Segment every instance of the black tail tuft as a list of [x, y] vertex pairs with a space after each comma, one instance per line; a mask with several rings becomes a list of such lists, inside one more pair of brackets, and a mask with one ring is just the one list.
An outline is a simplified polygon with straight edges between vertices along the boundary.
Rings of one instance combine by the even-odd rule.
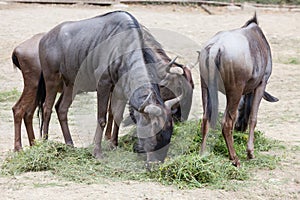
[[269, 92], [264, 91], [263, 97], [266, 101], [271, 102], [275, 102], [279, 101], [279, 99], [275, 97], [268, 93]]
[[252, 107], [253, 95], [252, 93], [244, 95], [241, 99], [238, 111], [238, 116], [237, 120], [235, 124], [235, 130], [238, 131], [245, 132], [247, 129], [249, 121], [251, 109]]
[[15, 66], [21, 70], [19, 62], [17, 57], [13, 51], [12, 57], [12, 61]]
[[43, 124], [44, 118], [43, 120], [44, 112], [43, 105], [45, 101], [46, 95], [46, 90], [45, 83], [43, 75], [43, 73], [41, 73], [40, 79], [39, 81], [37, 93], [36, 102], [38, 106], [38, 115], [40, 123], [40, 135], [42, 138], [42, 132]]

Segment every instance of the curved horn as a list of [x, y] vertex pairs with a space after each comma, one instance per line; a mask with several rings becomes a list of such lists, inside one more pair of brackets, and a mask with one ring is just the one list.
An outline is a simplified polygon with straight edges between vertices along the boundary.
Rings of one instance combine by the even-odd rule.
[[151, 104], [149, 105], [147, 105], [144, 110], [145, 113], [151, 114], [157, 116], [158, 116], [162, 114], [162, 112], [161, 108], [155, 105]]
[[177, 55], [173, 60], [170, 61], [168, 65], [170, 65], [174, 64], [176, 60], [178, 57]]
[[144, 109], [150, 98], [152, 94], [152, 93], [151, 91], [144, 101], [140, 106], [138, 109], [139, 113], [140, 112]]
[[182, 93], [181, 95], [175, 98], [165, 101], [165, 103], [164, 103], [167, 108], [171, 109], [172, 106], [180, 101], [181, 101], [181, 100], [183, 96]]
[[174, 63], [178, 57], [177, 55], [173, 60], [170, 61], [167, 65], [166, 71], [169, 72], [172, 65], [173, 63], [174, 65]]

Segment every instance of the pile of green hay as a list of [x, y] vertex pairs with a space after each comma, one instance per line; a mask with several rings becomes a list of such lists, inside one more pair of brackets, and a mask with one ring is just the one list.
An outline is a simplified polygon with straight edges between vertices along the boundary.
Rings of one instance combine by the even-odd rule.
[[198, 155], [201, 140], [200, 127], [199, 122], [195, 121], [189, 121], [175, 126], [170, 148], [165, 163], [154, 167], [150, 170], [146, 170], [144, 157], [133, 152], [133, 148], [136, 138], [132, 136], [132, 131], [127, 135], [120, 138], [118, 150], [109, 150], [108, 143], [104, 141], [103, 150], [105, 157], [103, 160], [95, 160], [91, 153], [93, 148], [73, 148], [60, 143], [48, 141], [37, 141], [35, 146], [26, 148], [22, 152], [16, 153], [11, 153], [4, 161], [1, 168], [2, 174], [10, 175], [14, 175], [30, 171], [51, 171], [52, 173], [71, 181], [87, 183], [93, 183], [102, 182], [104, 177], [119, 180], [158, 181], [164, 184], [175, 185], [181, 188], [191, 188], [209, 186], [220, 188], [224, 188], [232, 180], [247, 180], [254, 170], [263, 168], [270, 169], [274, 169], [279, 160], [274, 156], [263, 153], [277, 147], [278, 143], [264, 137], [263, 132], [256, 132], [255, 149], [256, 159], [248, 161], [246, 158], [246, 150], [247, 134], [238, 132], [234, 134], [235, 144], [235, 148], [243, 166], [239, 168], [234, 167], [229, 160], [226, 145], [220, 130], [211, 131], [208, 138], [207, 145], [209, 153], [203, 156]]
[[219, 126], [217, 130], [210, 130], [207, 141], [207, 147], [208, 153], [202, 156], [199, 155], [201, 140], [202, 136], [200, 130], [200, 123], [192, 121], [175, 126], [175, 132], [172, 143], [172, 147], [169, 153], [173, 156], [159, 167], [156, 177], [158, 180], [166, 184], [174, 184], [182, 188], [190, 188], [208, 186], [215, 186], [218, 188], [222, 188], [226, 187], [230, 180], [245, 180], [249, 179], [252, 172], [256, 169], [274, 169], [279, 160], [280, 159], [273, 155], [266, 155], [265, 153], [277, 147], [280, 147], [279, 142], [268, 139], [259, 131], [255, 132], [255, 154], [256, 158], [252, 160], [247, 160], [246, 150], [246, 146], [249, 134], [240, 132], [234, 132], [234, 147], [241, 161], [242, 166], [239, 168], [234, 167], [229, 160], [226, 144]]

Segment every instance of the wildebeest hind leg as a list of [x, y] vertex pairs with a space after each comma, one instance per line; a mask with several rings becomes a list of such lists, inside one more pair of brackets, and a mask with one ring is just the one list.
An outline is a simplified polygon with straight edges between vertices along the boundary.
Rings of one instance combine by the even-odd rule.
[[44, 75], [44, 79], [46, 84], [46, 96], [45, 101], [43, 106], [44, 110], [44, 114], [43, 131], [43, 137], [44, 139], [48, 139], [48, 136], [49, 126], [52, 110], [55, 100], [58, 90], [58, 85], [60, 84], [59, 75], [55, 74], [51, 74], [47, 76], [46, 72]]
[[72, 102], [72, 97], [73, 87], [71, 86], [65, 86], [63, 92], [60, 97], [55, 107], [56, 109], [57, 115], [60, 123], [64, 138], [66, 144], [69, 145], [73, 146], [73, 141], [70, 132], [68, 124], [68, 117], [67, 119], [68, 110]]
[[14, 117], [15, 138], [14, 151], [18, 151], [22, 149], [21, 136], [21, 129], [22, 119], [24, 119], [25, 124], [27, 131], [30, 146], [31, 144], [32, 146], [34, 139], [34, 134], [32, 124], [32, 120], [34, 112], [36, 107], [35, 100], [34, 92], [36, 92], [37, 91], [33, 89], [35, 88], [25, 87], [22, 94], [20, 98], [17, 102], [12, 108]]
[[247, 155], [249, 159], [253, 159], [255, 157], [254, 154], [254, 131], [257, 121], [257, 115], [259, 107], [259, 105], [263, 96], [266, 85], [266, 84], [263, 83], [267, 82], [263, 80], [261, 85], [257, 87], [254, 93], [254, 96], [251, 111], [249, 121], [249, 134], [247, 146]]
[[23, 93], [21, 97], [18, 101], [12, 108], [14, 117], [14, 123], [15, 135], [14, 150], [16, 151], [20, 151], [22, 149], [21, 136], [21, 126], [23, 115], [24, 117], [25, 112], [21, 105], [22, 105], [22, 103]]
[[231, 92], [227, 92], [226, 95], [227, 103], [224, 118], [223, 116], [222, 127], [222, 133], [225, 139], [226, 144], [229, 152], [229, 156], [230, 160], [233, 160], [233, 165], [237, 166], [238, 167], [240, 166], [240, 162], [236, 154], [233, 144], [234, 143], [233, 138], [233, 134], [232, 132], [234, 125], [236, 119], [238, 106], [241, 98], [242, 96], [241, 92], [239, 93], [241, 94], [237, 94], [237, 91], [242, 91], [244, 91], [240, 88], [236, 89], [232, 89], [235, 91]]
[[[202, 124], [201, 126], [202, 140], [200, 154], [203, 154], [205, 150], [206, 146], [207, 134], [209, 129], [208, 116], [208, 89], [204, 87], [202, 87], [202, 97], [203, 113]], [[204, 82], [201, 82], [201, 86], [203, 83]], [[202, 79], [201, 81], [203, 81]]]
[[114, 148], [118, 146], [118, 140], [119, 128], [121, 123], [123, 119], [123, 115], [126, 104], [126, 101], [118, 100], [117, 99], [116, 104], [113, 100], [112, 107], [112, 111], [114, 119], [114, 127], [112, 136], [111, 140], [111, 144]]
[[33, 123], [32, 125], [34, 111], [36, 107], [36, 105], [33, 110], [32, 111], [32, 112], [25, 113], [24, 120], [25, 125], [27, 132], [29, 143], [31, 147], [34, 143], [35, 137], [33, 127]]

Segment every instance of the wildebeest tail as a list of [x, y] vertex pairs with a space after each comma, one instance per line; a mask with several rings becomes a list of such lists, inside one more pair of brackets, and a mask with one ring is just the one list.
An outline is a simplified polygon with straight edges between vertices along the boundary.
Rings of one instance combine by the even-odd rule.
[[[250, 94], [243, 95], [243, 96], [241, 99], [238, 110], [238, 116], [237, 120], [235, 124], [235, 130], [238, 131], [245, 132], [247, 129], [249, 121], [253, 98], [253, 93], [248, 93]], [[264, 91], [263, 97], [266, 101], [271, 102], [277, 102], [278, 100], [279, 99], [275, 97], [268, 93], [269, 92]]]
[[279, 101], [279, 99], [275, 97], [268, 93], [269, 92], [264, 91], [263, 97], [266, 101], [271, 102], [275, 102]]
[[253, 93], [248, 93], [250, 94], [243, 95], [240, 101], [239, 107], [238, 110], [238, 116], [237, 120], [235, 124], [235, 130], [238, 131], [245, 132], [247, 129], [249, 121], [250, 114], [252, 106], [253, 97]]
[[42, 132], [43, 124], [44, 118], [43, 120], [44, 112], [43, 105], [45, 101], [46, 95], [46, 90], [45, 83], [43, 75], [43, 73], [41, 73], [39, 81], [37, 93], [36, 98], [36, 102], [38, 106], [38, 113], [40, 128], [40, 135], [42, 138]]
[[211, 127], [215, 129], [218, 117], [218, 107], [219, 103], [218, 96], [218, 81], [220, 62], [221, 51], [222, 50], [218, 49], [211, 48], [208, 53], [209, 53], [208, 64], [208, 91], [208, 119]]
[[12, 61], [14, 65], [15, 66], [21, 70], [20, 65], [18, 59], [18, 58], [15, 53], [16, 52], [13, 52], [12, 57]]

